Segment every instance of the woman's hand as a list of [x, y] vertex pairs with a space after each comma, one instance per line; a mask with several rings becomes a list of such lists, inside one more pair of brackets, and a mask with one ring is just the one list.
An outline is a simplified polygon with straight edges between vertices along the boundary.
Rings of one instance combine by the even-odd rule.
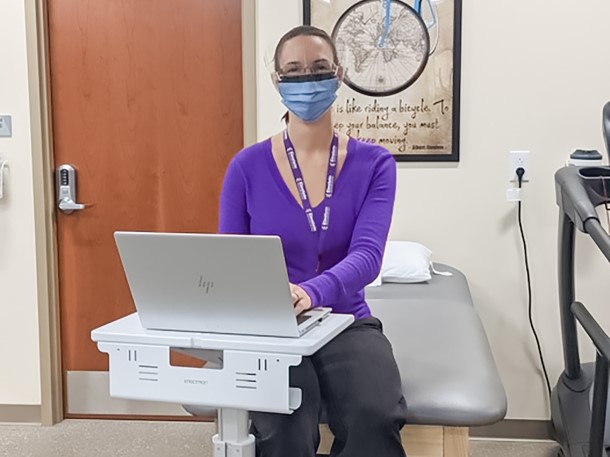
[[299, 315], [300, 313], [311, 308], [311, 299], [305, 290], [300, 287], [300, 286], [290, 283], [290, 289], [292, 297], [294, 308], [295, 315]]

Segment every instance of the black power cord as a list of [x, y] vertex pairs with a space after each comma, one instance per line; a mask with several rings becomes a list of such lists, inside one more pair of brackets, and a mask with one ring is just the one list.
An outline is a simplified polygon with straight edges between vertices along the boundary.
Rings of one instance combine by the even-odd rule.
[[[533, 320], [532, 311], [532, 294], [531, 279], [527, 247], [522, 220], [522, 204], [520, 199], [518, 205], [518, 221], [523, 247], [525, 265], [527, 281], [528, 301], [528, 313], [529, 323], [536, 342], [538, 353], [546, 384], [546, 386], [550, 403], [551, 393], [551, 387], [547, 370], [544, 360], [540, 342]], [[522, 187], [523, 177], [525, 173], [524, 168], [518, 167], [515, 171], [518, 178], [518, 185], [521, 190]]]

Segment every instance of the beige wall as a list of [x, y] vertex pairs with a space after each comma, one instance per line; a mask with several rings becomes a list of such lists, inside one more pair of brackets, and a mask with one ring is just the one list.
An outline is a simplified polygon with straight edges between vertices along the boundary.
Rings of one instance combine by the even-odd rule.
[[25, 12], [23, 0], [1, 0], [0, 5], [0, 94], [0, 114], [11, 114], [13, 122], [13, 138], [0, 138], [0, 160], [6, 160], [9, 168], [5, 173], [5, 198], [0, 201], [0, 405], [39, 405], [41, 401], [39, 340], [38, 329], [36, 267], [34, 233], [34, 211], [32, 150], [30, 134], [30, 114], [28, 88], [28, 70], [26, 56]]
[[[570, 152], [577, 147], [602, 149], [601, 107], [610, 97], [608, 46], [606, 18], [610, 16], [610, 3], [604, 0], [593, 0], [584, 8], [573, 8], [573, 2], [562, 0], [553, 3], [533, 2], [519, 6], [509, 2], [473, 0], [463, 4], [462, 48], [461, 160], [458, 165], [399, 164], [397, 199], [390, 238], [420, 241], [432, 249], [434, 260], [449, 263], [461, 269], [468, 277], [476, 307], [484, 323], [509, 399], [509, 419], [548, 419], [548, 407], [538, 367], [537, 354], [527, 321], [525, 277], [516, 217], [516, 206], [506, 201], [508, 151], [512, 149], [530, 149], [531, 180], [524, 191], [523, 216], [530, 255], [533, 283], [534, 313], [553, 384], [562, 368], [556, 285], [556, 242], [557, 210], [554, 200], [553, 174], [565, 161]], [[301, 21], [300, 0], [262, 0], [257, 3], [257, 45], [259, 50], [258, 131], [261, 140], [281, 128], [279, 119], [283, 111], [269, 79], [264, 63], [264, 56], [284, 32]], [[604, 299], [610, 296], [609, 266], [585, 239], [579, 236], [579, 282], [582, 300], [590, 304], [596, 316], [610, 329], [610, 309]]]
[[[434, 251], [434, 259], [455, 265], [468, 275], [476, 306], [484, 322], [509, 398], [509, 418], [538, 419], [548, 417], [543, 387], [538, 371], [535, 349], [527, 324], [524, 276], [514, 205], [505, 201], [507, 154], [509, 149], [531, 149], [531, 180], [524, 193], [524, 218], [528, 237], [534, 286], [535, 315], [553, 381], [562, 368], [556, 297], [556, 213], [552, 175], [574, 147], [602, 148], [600, 117], [601, 104], [610, 98], [610, 62], [607, 58], [605, 19], [610, 13], [610, 4], [604, 0], [592, 0], [587, 8], [577, 9], [565, 0], [553, 3], [552, 10], [546, 3], [532, 2], [524, 12], [509, 2], [472, 1], [464, 3], [462, 72], [461, 159], [458, 165], [400, 164], [397, 202], [391, 238], [422, 241]], [[0, 1], [0, 42], [9, 44], [0, 47], [0, 112], [13, 114], [14, 138], [0, 140], [0, 159], [7, 159], [10, 167], [6, 177], [6, 199], [0, 201], [0, 390], [0, 404], [40, 404], [40, 368], [34, 239], [33, 167], [30, 135], [24, 9], [22, 0]], [[265, 0], [257, 2], [258, 138], [264, 138], [282, 127], [279, 120], [283, 110], [269, 81], [263, 58], [284, 31], [300, 22], [300, 0]], [[581, 235], [578, 245], [581, 298], [590, 303], [595, 315], [610, 329], [610, 313], [602, 299], [609, 296], [608, 265]]]

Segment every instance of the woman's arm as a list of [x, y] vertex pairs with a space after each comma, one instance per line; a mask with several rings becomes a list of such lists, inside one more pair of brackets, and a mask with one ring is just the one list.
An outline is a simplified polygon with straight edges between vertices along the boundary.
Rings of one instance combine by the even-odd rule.
[[360, 290], [375, 279], [379, 273], [392, 217], [395, 196], [396, 180], [396, 168], [395, 161], [391, 155], [385, 154], [381, 158], [376, 168], [368, 191], [355, 223], [347, 256], [334, 266], [321, 274], [299, 285], [311, 296], [312, 306], [327, 306], [341, 301], [344, 297], [349, 296]]
[[218, 232], [229, 234], [250, 234], [250, 216], [247, 211], [245, 178], [242, 170], [235, 157], [229, 165], [224, 178], [220, 199], [219, 220]]

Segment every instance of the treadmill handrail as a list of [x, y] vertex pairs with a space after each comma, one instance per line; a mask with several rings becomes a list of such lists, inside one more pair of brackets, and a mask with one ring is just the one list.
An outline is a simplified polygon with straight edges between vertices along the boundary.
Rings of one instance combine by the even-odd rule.
[[610, 260], [610, 237], [598, 219], [589, 218], [584, 223], [584, 229], [587, 234], [591, 237], [597, 246], [601, 251], [609, 262]]
[[[610, 175], [610, 167], [564, 167], [555, 172], [556, 196], [556, 201], [561, 211], [559, 220], [558, 243], [558, 250], [559, 254], [558, 267], [559, 300], [561, 317], [562, 337], [566, 382], [578, 384], [582, 379], [576, 322], [577, 316], [572, 311], [572, 307], [576, 299], [575, 294], [574, 260], [575, 242], [575, 228], [590, 236], [606, 258], [610, 261], [610, 237], [600, 223], [596, 208], [599, 204], [608, 203], [608, 197], [599, 192], [600, 182], [590, 178], [594, 178], [599, 174], [600, 178], [607, 179]], [[587, 330], [591, 328], [587, 315], [579, 311], [579, 316], [582, 320], [580, 325], [586, 325]]]
[[608, 154], [608, 160], [610, 160], [610, 102], [607, 102], [602, 110], [602, 131], [604, 134], [604, 141], [606, 144], [606, 151]]
[[571, 310], [574, 315], [590, 338], [595, 346], [598, 352], [603, 356], [606, 361], [610, 360], [610, 339], [608, 336], [581, 302], [576, 301], [571, 305]]
[[598, 202], [593, 202], [590, 194], [587, 190], [581, 179], [579, 172], [580, 167], [564, 167], [555, 172], [556, 192], [556, 202], [562, 212], [568, 216], [579, 230], [584, 232], [584, 224], [589, 220], [593, 219], [598, 220], [598, 215], [595, 207]]

